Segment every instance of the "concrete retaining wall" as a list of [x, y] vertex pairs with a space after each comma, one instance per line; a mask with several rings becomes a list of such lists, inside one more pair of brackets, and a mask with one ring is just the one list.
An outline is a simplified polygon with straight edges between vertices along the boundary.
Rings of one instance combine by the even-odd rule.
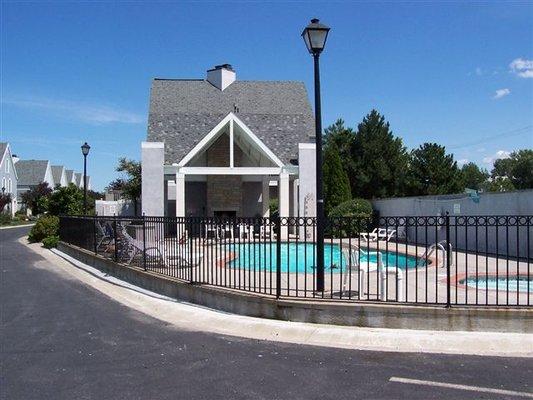
[[119, 264], [88, 251], [60, 242], [58, 249], [84, 263], [130, 283], [154, 292], [185, 301], [236, 314], [265, 318], [293, 321], [381, 328], [396, 328], [432, 330], [483, 331], [533, 333], [533, 309], [454, 308], [448, 309], [441, 307], [390, 305], [372, 303], [336, 302], [287, 299], [276, 299], [272, 297], [204, 285], [196, 285], [137, 268]]

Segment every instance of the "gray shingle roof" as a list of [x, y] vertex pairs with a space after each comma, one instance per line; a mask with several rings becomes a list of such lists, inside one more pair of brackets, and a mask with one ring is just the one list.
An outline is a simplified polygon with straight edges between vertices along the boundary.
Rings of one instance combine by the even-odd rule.
[[7, 147], [7, 143], [3, 142], [0, 142], [0, 162], [2, 161], [6, 151]]
[[229, 113], [234, 111], [234, 106], [238, 107], [237, 115], [254, 133], [271, 150], [285, 163], [298, 156], [298, 143], [313, 141], [314, 129], [314, 120], [304, 84], [300, 82], [254, 81], [235, 81], [222, 92], [205, 80], [166, 80], [156, 79], [152, 82], [148, 126], [148, 141], [157, 142], [165, 142], [165, 157], [167, 163], [178, 162]]
[[54, 182], [56, 185], [61, 183], [62, 173], [63, 175], [64, 166], [51, 166], [52, 175]]
[[47, 169], [49, 162], [48, 160], [19, 160], [15, 165], [18, 177], [18, 185], [23, 186], [34, 186], [44, 181], [46, 174]]

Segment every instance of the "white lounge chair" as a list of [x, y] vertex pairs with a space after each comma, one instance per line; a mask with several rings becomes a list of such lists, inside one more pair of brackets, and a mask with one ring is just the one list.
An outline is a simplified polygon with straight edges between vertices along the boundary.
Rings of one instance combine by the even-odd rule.
[[220, 237], [219, 232], [220, 234], [218, 227], [213, 223], [206, 223], [204, 229], [205, 229], [205, 233], [204, 240], [207, 240], [211, 238], [216, 240], [217, 241], [218, 241]]
[[134, 257], [139, 254], [145, 253], [148, 258], [152, 259], [158, 257], [163, 257], [158, 247], [153, 244], [148, 244], [145, 249], [145, 244], [142, 240], [134, 239], [127, 231], [125, 225], [121, 225], [121, 232], [124, 239], [124, 247], [121, 252], [121, 257], [122, 259], [126, 253], [127, 257], [127, 264], [130, 264]]
[[376, 228], [371, 232], [360, 232], [359, 235], [360, 238], [366, 241], [376, 241], [378, 238], [378, 228]]
[[103, 227], [101, 221], [96, 221], [97, 235], [97, 243], [96, 248], [98, 249], [104, 244], [108, 246], [113, 242], [114, 238], [113, 236], [114, 236], [112, 228], [110, 227], [108, 223], [105, 223]]
[[254, 227], [251, 225], [243, 223], [242, 223], [238, 225], [239, 238], [243, 240], [253, 238]]
[[397, 231], [394, 229], [390, 228], [384, 229], [386, 228], [379, 228], [378, 231], [377, 236], [377, 240], [384, 240], [388, 242], [389, 241], [395, 236], [396, 236]]
[[158, 245], [159, 252], [164, 266], [168, 268], [173, 267], [189, 267], [199, 265], [203, 258], [203, 254], [194, 252], [191, 254], [189, 245], [185, 243], [178, 244], [178, 246], [172, 249], [170, 249], [166, 246], [164, 242], [160, 242]]

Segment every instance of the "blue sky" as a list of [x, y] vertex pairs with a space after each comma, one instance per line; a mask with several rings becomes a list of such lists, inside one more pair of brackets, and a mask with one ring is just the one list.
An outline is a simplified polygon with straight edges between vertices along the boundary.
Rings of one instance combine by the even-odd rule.
[[2, 2], [1, 6], [1, 140], [11, 142], [14, 152], [22, 158], [47, 159], [77, 170], [82, 168], [80, 145], [87, 140], [92, 146], [89, 162], [89, 172], [97, 189], [101, 189], [116, 176], [114, 169], [119, 156], [140, 159], [140, 142], [145, 139], [150, 82], [153, 77], [182, 78], [203, 78], [206, 70], [216, 64], [231, 63], [237, 71], [237, 79], [256, 80], [299, 80], [305, 82], [312, 98], [312, 61], [299, 34], [311, 17], [317, 17], [332, 28], [325, 52], [321, 58], [324, 127], [341, 117], [353, 127], [374, 107], [386, 115], [394, 132], [411, 148], [429, 140], [443, 144], [461, 161], [470, 160], [490, 169], [492, 160], [520, 148], [533, 148], [533, 7], [530, 2], [317, 2], [265, 2], [245, 1], [223, 2]]

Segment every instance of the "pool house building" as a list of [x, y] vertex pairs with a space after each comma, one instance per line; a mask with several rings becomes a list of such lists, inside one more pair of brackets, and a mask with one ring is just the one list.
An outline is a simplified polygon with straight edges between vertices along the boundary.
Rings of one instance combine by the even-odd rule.
[[207, 79], [154, 79], [151, 87], [147, 142], [142, 142], [142, 210], [145, 215], [189, 217], [268, 217], [270, 197], [278, 198], [280, 216], [315, 216], [315, 164], [314, 121], [305, 86], [300, 82], [264, 81], [239, 81], [230, 65], [224, 64], [207, 71]]

